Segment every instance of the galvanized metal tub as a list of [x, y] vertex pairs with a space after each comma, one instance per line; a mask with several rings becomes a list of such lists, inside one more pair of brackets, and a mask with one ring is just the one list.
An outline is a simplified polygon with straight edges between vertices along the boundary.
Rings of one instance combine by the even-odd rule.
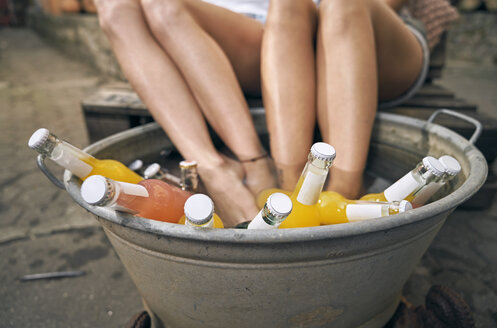
[[[225, 229], [196, 229], [186, 226], [143, 219], [88, 205], [80, 197], [78, 180], [66, 171], [64, 177], [65, 187], [75, 201], [96, 216], [143, 298], [145, 306], [151, 315], [154, 327], [383, 327], [397, 307], [402, 287], [450, 213], [479, 189], [486, 179], [487, 167], [484, 157], [470, 142], [444, 127], [411, 118], [379, 112], [375, 125], [367, 170], [390, 180], [395, 180], [409, 170], [426, 154], [437, 156], [448, 153], [458, 159], [462, 166], [462, 171], [452, 185], [453, 192], [425, 206], [399, 215], [362, 222], [307, 228], [264, 231]], [[153, 123], [106, 138], [85, 149], [99, 158], [116, 158], [128, 164], [134, 159], [156, 154], [171, 143], [157, 124]], [[264, 111], [253, 110], [253, 117], [261, 137], [266, 138]]]

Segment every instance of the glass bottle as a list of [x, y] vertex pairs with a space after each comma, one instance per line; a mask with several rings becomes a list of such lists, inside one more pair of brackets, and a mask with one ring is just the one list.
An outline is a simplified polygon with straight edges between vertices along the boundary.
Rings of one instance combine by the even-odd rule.
[[180, 185], [183, 190], [189, 191], [193, 193], [197, 192], [199, 179], [198, 177], [197, 162], [195, 161], [182, 161], [179, 163], [180, 171]]
[[347, 199], [337, 192], [333, 191], [323, 191], [320, 195], [318, 204], [319, 216], [321, 225], [344, 223], [348, 222], [346, 214], [346, 209], [347, 205], [355, 203], [356, 201]]
[[405, 200], [399, 201], [401, 202], [396, 201], [390, 202], [378, 202], [358, 201], [355, 203], [348, 204], [346, 207], [346, 215], [348, 222], [362, 221], [365, 220], [397, 214], [402, 213], [409, 210], [413, 208], [410, 202]]
[[137, 184], [128, 183], [115, 181], [100, 175], [96, 175], [88, 178], [82, 183], [81, 190], [82, 199], [91, 205], [108, 207], [120, 211], [131, 213], [145, 218], [167, 222], [177, 223], [183, 214], [183, 207], [190, 194], [161, 180], [151, 179], [143, 180]]
[[140, 159], [135, 159], [135, 160], [131, 162], [128, 166], [128, 168], [140, 175], [142, 175], [144, 172], [144, 164], [142, 160]]
[[184, 214], [178, 223], [181, 224], [198, 227], [224, 228], [223, 222], [215, 212], [214, 214], [214, 204], [210, 197], [204, 194], [195, 194], [189, 197], [185, 203], [184, 210]]
[[442, 176], [445, 170], [441, 163], [435, 158], [431, 156], [426, 156], [414, 169], [406, 174], [385, 190], [384, 192], [380, 193], [368, 194], [360, 198], [360, 200], [388, 202], [395, 201], [400, 201], [405, 199], [411, 201], [414, 193], [419, 189]]
[[280, 228], [290, 228], [316, 226], [320, 225], [319, 213], [317, 204], [323, 187], [328, 174], [329, 170], [336, 155], [335, 149], [329, 144], [322, 142], [318, 142], [313, 145], [308, 156], [308, 160], [293, 192], [291, 198], [293, 205], [292, 213], [288, 217], [280, 226]]
[[290, 197], [285, 194], [281, 193], [272, 193], [268, 198], [266, 202], [261, 210], [252, 221], [248, 224], [247, 229], [277, 229], [280, 225], [288, 216], [292, 211], [293, 206]]
[[46, 156], [59, 165], [68, 170], [78, 177], [83, 180], [92, 175], [102, 175], [110, 178], [114, 180], [132, 183], [137, 183], [143, 180], [143, 178], [131, 170], [122, 163], [118, 161], [110, 159], [97, 159], [80, 149], [60, 139], [45, 128], [39, 128], [30, 138], [28, 144], [29, 147], [37, 151], [44, 156]]
[[438, 159], [445, 169], [444, 174], [426, 185], [420, 189], [413, 195], [412, 204], [415, 209], [423, 205], [439, 190], [447, 183], [452, 179], [461, 171], [461, 167], [459, 162], [453, 157], [448, 155], [444, 155]]
[[145, 179], [154, 179], [161, 180], [177, 187], [181, 187], [181, 183], [180, 178], [174, 175], [169, 173], [167, 170], [160, 166], [160, 164], [156, 163], [152, 163], [145, 169], [144, 174]]

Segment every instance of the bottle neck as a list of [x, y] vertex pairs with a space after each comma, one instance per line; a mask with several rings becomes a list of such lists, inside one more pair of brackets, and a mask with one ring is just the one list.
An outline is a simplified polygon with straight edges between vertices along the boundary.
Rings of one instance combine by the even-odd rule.
[[297, 184], [297, 186], [293, 193], [292, 197], [302, 204], [307, 205], [313, 205], [317, 203], [319, 199], [319, 196], [323, 188], [327, 175], [332, 164], [332, 161], [326, 161], [315, 157], [311, 154], [309, 154], [308, 160]]
[[415, 193], [419, 189], [438, 178], [438, 177], [425, 167], [421, 161], [416, 167], [416, 168], [409, 172], [400, 179], [398, 180], [383, 192], [387, 201], [400, 201], [407, 198], [411, 194]]
[[54, 143], [50, 151], [45, 153], [41, 152], [43, 154], [44, 154], [59, 165], [63, 167], [71, 172], [80, 178], [84, 178], [88, 176], [91, 172], [93, 168], [90, 162], [95, 159], [94, 157], [68, 143], [59, 140], [58, 142]]
[[210, 218], [210, 220], [205, 223], [201, 224], [196, 224], [190, 220], [186, 215], [185, 217], [185, 225], [197, 227], [214, 227], [214, 219], [213, 214]]
[[138, 197], [148, 198], [149, 194], [146, 188], [142, 185], [123, 182], [114, 181], [107, 179], [109, 185], [108, 192], [106, 197], [102, 202], [101, 206], [109, 207], [115, 210], [136, 214], [140, 210], [134, 206], [135, 202], [130, 201]]
[[278, 228], [281, 223], [288, 217], [286, 216], [282, 217], [280, 216], [276, 216], [271, 213], [267, 207], [266, 203], [263, 208], [249, 224], [246, 229], [274, 229]]
[[392, 203], [386, 202], [373, 202], [362, 201], [346, 205], [346, 213], [347, 219], [351, 222], [360, 221], [396, 214], [399, 212], [399, 202], [393, 202]]
[[198, 180], [198, 174], [197, 167], [195, 166], [189, 166], [183, 167], [183, 166], [179, 169], [181, 169], [181, 178], [180, 183], [181, 189], [195, 193], [197, 191], [199, 178]]

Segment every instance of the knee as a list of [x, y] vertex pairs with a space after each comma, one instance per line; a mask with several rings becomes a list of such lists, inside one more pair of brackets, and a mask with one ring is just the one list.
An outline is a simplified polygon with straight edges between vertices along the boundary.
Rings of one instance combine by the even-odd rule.
[[140, 10], [134, 0], [123, 0], [117, 1], [99, 0], [95, 0], [94, 2], [97, 9], [99, 24], [104, 33], [109, 36], [118, 33], [123, 25], [128, 23], [122, 18], [127, 15], [123, 15], [123, 11], [130, 10]]
[[179, 27], [187, 12], [187, 8], [182, 0], [169, 0], [165, 1], [159, 0], [139, 0], [148, 24], [150, 28], [155, 35], [159, 34], [162, 36], [166, 36], [173, 31], [175, 27]]
[[375, 0], [323, 0], [320, 4], [319, 9], [320, 23], [338, 32], [345, 32], [350, 25], [353, 24], [359, 20], [363, 20], [371, 14], [372, 5]]
[[311, 0], [296, 1], [280, 0], [271, 0], [270, 3], [269, 13], [267, 19], [267, 23], [275, 25], [281, 25], [290, 24], [301, 19], [308, 19], [316, 14], [316, 7], [315, 3]]

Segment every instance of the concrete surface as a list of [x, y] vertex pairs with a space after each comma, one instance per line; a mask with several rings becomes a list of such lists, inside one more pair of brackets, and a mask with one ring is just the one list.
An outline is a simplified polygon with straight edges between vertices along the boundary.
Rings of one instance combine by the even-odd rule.
[[[27, 141], [34, 130], [44, 126], [77, 146], [85, 147], [88, 140], [79, 102], [104, 81], [100, 74], [84, 65], [55, 51], [28, 29], [0, 29], [0, 154], [3, 162], [0, 178], [0, 327], [122, 327], [132, 315], [142, 309], [140, 296], [97, 222], [92, 216], [74, 203], [66, 193], [52, 185], [37, 168], [35, 162], [36, 153], [27, 147]], [[421, 305], [425, 294], [432, 284], [443, 284], [459, 292], [472, 308], [478, 327], [495, 327], [497, 322], [497, 208], [495, 204], [491, 209], [472, 212], [457, 210], [451, 215], [406, 285], [403, 293], [412, 303]], [[449, 87], [459, 95], [480, 105], [483, 111], [496, 117], [497, 91], [497, 69], [491, 65], [483, 67], [463, 62], [449, 62], [443, 78], [436, 82]], [[26, 274], [67, 270], [84, 270], [86, 275], [74, 278], [20, 282], [18, 278]]]

